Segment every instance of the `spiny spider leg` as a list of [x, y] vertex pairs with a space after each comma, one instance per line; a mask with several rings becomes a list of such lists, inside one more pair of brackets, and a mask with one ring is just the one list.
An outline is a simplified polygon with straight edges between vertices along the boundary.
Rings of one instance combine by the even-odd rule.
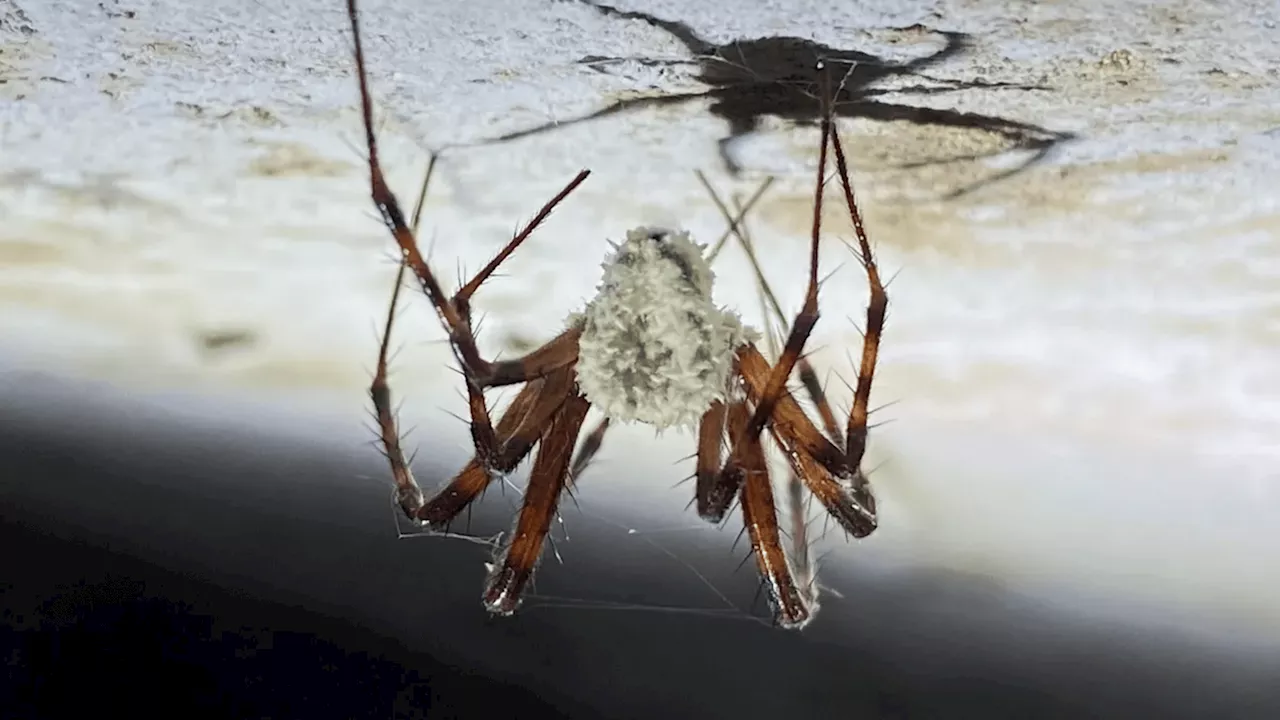
[[765, 582], [776, 622], [784, 628], [799, 629], [812, 618], [812, 609], [795, 583], [782, 543], [766, 457], [757, 435], [753, 436], [749, 429], [751, 414], [745, 403], [736, 403], [729, 408], [727, 425], [732, 442], [731, 455], [739, 459], [734, 471], [723, 474], [740, 485], [741, 509], [744, 525], [750, 540], [759, 575]]
[[832, 140], [838, 173], [858, 244], [858, 253], [867, 275], [870, 288], [870, 301], [867, 309], [861, 363], [846, 435], [846, 450], [849, 466], [855, 470], [855, 478], [862, 478], [860, 467], [866, 448], [868, 410], [870, 395], [887, 308], [888, 300], [855, 198], [846, 160], [839, 134], [835, 133]]
[[[735, 424], [734, 418], [741, 416], [750, 418], [750, 405], [744, 401], [729, 404], [725, 418], [725, 431], [731, 442], [731, 462], [724, 465], [713, 473], [698, 476], [700, 482], [695, 497], [700, 517], [710, 522], [719, 523], [741, 491], [744, 486], [746, 472], [732, 454], [732, 449], [741, 445], [734, 434], [746, 426], [741, 423]], [[751, 448], [742, 447], [739, 452], [744, 453], [754, 452]]]
[[[801, 355], [797, 361], [796, 368], [802, 384], [817, 409], [829, 438], [838, 443], [841, 437], [837, 420], [818, 375], [805, 355]], [[780, 325], [782, 332], [790, 332], [789, 324], [764, 274], [753, 245], [744, 227], [742, 232], [736, 234], [752, 266], [761, 295], [765, 298]], [[777, 353], [776, 343], [771, 332], [771, 352]]]
[[[760, 435], [784, 397], [794, 403], [785, 385], [817, 318], [818, 254], [828, 143], [832, 125], [828, 93], [824, 97], [820, 153], [814, 193], [814, 216], [811, 241], [809, 279], [804, 306], [796, 318], [778, 364], [770, 370], [765, 362], [765, 386], [762, 392], [754, 393], [755, 408], [744, 422], [745, 407], [738, 404], [731, 406], [728, 421], [730, 455], [721, 472], [721, 481], [740, 489], [744, 525], [750, 536], [759, 571], [769, 591], [769, 598], [777, 624], [794, 629], [802, 626], [811, 618], [811, 611], [795, 584], [781, 542], [772, 490]], [[753, 343], [745, 343], [737, 353], [736, 371], [750, 386], [749, 371], [743, 364], [753, 356], [763, 360]], [[819, 432], [820, 439], [830, 444]]]
[[718, 524], [723, 518], [737, 491], [736, 487], [722, 483], [723, 444], [728, 408], [724, 402], [715, 401], [703, 415], [699, 423], [695, 467], [695, 491], [696, 511], [699, 517]]
[[824, 428], [830, 437], [838, 441], [840, 437], [838, 423], [823, 386], [811, 364], [803, 356], [797, 364], [797, 370], [802, 384], [822, 419]]
[[590, 404], [574, 387], [561, 404], [555, 416], [542, 435], [539, 447], [525, 492], [523, 504], [508, 545], [496, 560], [486, 583], [483, 601], [489, 612], [509, 616], [520, 606], [522, 591], [532, 576], [541, 552], [544, 541], [556, 514], [560, 496], [566, 485], [571, 457]]
[[[809, 490], [846, 531], [855, 537], [864, 537], [874, 531], [877, 525], [873, 502], [866, 499], [866, 494], [853, 488], [856, 471], [848, 469], [845, 453], [829, 440], [813, 423], [796, 400], [785, 389], [774, 408], [769, 429], [775, 441], [781, 448], [793, 470]], [[750, 344], [738, 351], [738, 374], [743, 380], [749, 399], [756, 401], [764, 396], [771, 374], [769, 362]]]
[[388, 351], [398, 295], [402, 285], [404, 266], [402, 262], [397, 276], [379, 353], [376, 372], [370, 390], [379, 427], [379, 434], [397, 489], [397, 500], [405, 514], [432, 530], [444, 530], [453, 519], [487, 488], [495, 472], [510, 472], [524, 459], [537, 441], [543, 427], [557, 410], [573, 383], [572, 368], [560, 368], [548, 375], [525, 384], [499, 419], [496, 432], [499, 450], [486, 465], [476, 456], [435, 496], [428, 501], [413, 476], [401, 445], [387, 378]]
[[485, 406], [483, 391], [489, 387], [528, 381], [574, 361], [577, 355], [577, 332], [571, 329], [524, 358], [492, 363], [481, 357], [472, 330], [470, 314], [470, 296], [551, 212], [553, 208], [586, 179], [590, 171], [583, 170], [556, 196], [548, 202], [529, 224], [508, 243], [499, 254], [452, 298], [448, 298], [418, 249], [414, 231], [407, 224], [397, 199], [386, 183], [380, 163], [356, 0], [348, 0], [347, 7], [352, 30], [361, 101], [361, 109], [367, 145], [371, 197], [400, 249], [403, 261], [416, 276], [436, 310], [466, 379], [472, 424], [471, 430], [477, 455], [488, 468], [499, 450], [497, 437]]
[[[403, 285], [406, 266], [402, 257], [396, 275], [379, 351], [375, 374], [369, 390], [374, 405], [380, 438], [386, 458], [389, 462], [397, 491], [397, 500], [408, 516], [413, 519], [423, 503], [423, 494], [412, 474], [409, 463], [403, 452], [401, 440], [392, 405], [389, 385], [387, 381], [387, 367], [391, 332], [398, 305], [398, 298]], [[416, 232], [438, 157], [433, 153], [430, 158], [413, 214], [413, 228]]]
[[[503, 446], [505, 440], [500, 432], [495, 432], [490, 419], [482, 385], [471, 378], [464, 370], [471, 419], [470, 428], [477, 460], [484, 468], [494, 472], [507, 472], [511, 468], [505, 468], [501, 457], [505, 452]], [[570, 328], [519, 360], [513, 361], [521, 374], [530, 376], [529, 383], [561, 375], [577, 360], [579, 328]], [[506, 363], [494, 363], [495, 368]], [[510, 383], [497, 384], [511, 384], [522, 381], [518, 379]]]
[[[696, 480], [695, 501], [698, 515], [709, 522], [720, 523], [740, 490], [741, 478], [722, 472], [724, 438], [727, 408], [723, 403], [715, 402], [702, 417], [698, 429], [698, 445], [695, 475]], [[717, 243], [708, 260], [717, 253], [724, 240], [731, 236], [744, 237], [745, 218], [752, 207], [774, 181], [773, 177], [766, 178], [746, 203], [739, 203], [735, 215], [729, 211], [703, 172], [699, 170], [694, 173], [729, 224], [721, 243]], [[751, 251], [749, 241], [746, 246]]]
[[[865, 413], [860, 435], [856, 436], [856, 457], [838, 446], [847, 440], [837, 430], [829, 427], [826, 435], [819, 431], [789, 393], [780, 398], [774, 410], [770, 431], [797, 476], [844, 529], [855, 537], [865, 537], [876, 529], [875, 500], [859, 467], [865, 445]], [[769, 364], [754, 346], [739, 350], [738, 367], [750, 399], [756, 401], [764, 395], [770, 375]], [[864, 344], [864, 357], [870, 353], [870, 362], [874, 367], [874, 356], [883, 322], [882, 312], [870, 324], [875, 342], [869, 351]], [[809, 391], [820, 408], [830, 408], [814, 376]], [[873, 282], [873, 298], [883, 291], [877, 276]], [[861, 218], [857, 214], [854, 228], [861, 227]], [[869, 398], [869, 380], [865, 386]]]
[[369, 390], [379, 428], [379, 436], [385, 455], [389, 462], [395, 484], [397, 488], [397, 502], [412, 519], [423, 502], [423, 494], [411, 471], [408, 461], [403, 452], [400, 435], [394, 414], [389, 385], [387, 381], [387, 362], [391, 332], [400, 290], [403, 284], [405, 265], [401, 262], [398, 269], [380, 347], [375, 374]]
[[[729, 235], [736, 237], [748, 258], [756, 278], [758, 288], [769, 304], [777, 320], [788, 333], [788, 322], [764, 274], [753, 246], [740, 222], [734, 222], [728, 208], [701, 172], [698, 176], [703, 185], [724, 217], [730, 221]], [[823, 389], [822, 384], [812, 366], [805, 357], [801, 356], [797, 359], [796, 367], [802, 383], [817, 408], [828, 436], [834, 441], [839, 442], [842, 437], [837, 420]], [[750, 203], [736, 208], [740, 219], [750, 208]]]
[[[738, 351], [738, 371], [756, 408], [748, 432], [757, 437], [771, 419], [771, 433], [785, 452], [794, 470], [829, 512], [852, 536], [862, 537], [871, 533], [877, 525], [874, 500], [859, 467], [850, 464], [851, 456], [822, 434], [786, 390], [785, 383], [817, 318], [816, 288], [817, 284], [817, 246], [820, 229], [821, 200], [828, 143], [835, 145], [833, 126], [828, 103], [822, 126], [822, 149], [819, 160], [820, 172], [815, 198], [815, 215], [811, 251], [809, 286], [804, 307], [796, 318], [782, 356], [772, 369], [754, 346], [746, 345]], [[863, 445], [858, 448], [859, 461], [866, 440], [863, 434]], [[842, 182], [848, 183], [846, 166]], [[736, 459], [731, 456], [727, 471]], [[879, 327], [874, 328], [878, 340]]]
[[572, 368], [560, 368], [548, 375], [530, 382], [523, 387], [498, 421], [496, 433], [501, 449], [486, 466], [477, 455], [441, 490], [412, 516], [430, 529], [442, 530], [472, 502], [484, 492], [498, 474], [512, 472], [527, 456], [539, 439], [543, 429], [557, 411], [573, 384]]
[[[819, 160], [814, 195], [814, 213], [811, 233], [809, 275], [805, 299], [801, 310], [796, 317], [781, 356], [771, 371], [765, 391], [759, 399], [747, 430], [749, 434], [757, 439], [771, 417], [780, 397], [786, 393], [786, 384], [797, 361], [802, 355], [803, 347], [819, 317], [818, 296], [818, 265], [822, 207], [826, 170], [828, 146], [832, 130], [831, 97], [829, 93], [824, 93]], [[825, 71], [821, 77], [827, 78]]]
[[[409, 517], [422, 523], [425, 528], [432, 531], [445, 531], [451, 521], [481, 495], [493, 480], [495, 474], [477, 459], [473, 458], [442, 488], [430, 500], [424, 501], [420, 490], [417, 494], [417, 505], [405, 504], [402, 494], [401, 507]], [[525, 385], [499, 420], [498, 427], [501, 434], [504, 425], [516, 424], [509, 419], [525, 417], [536, 400], [541, 400], [542, 378]], [[525, 455], [532, 447], [532, 443], [526, 443], [523, 448]]]
[[[487, 466], [474, 457], [444, 488], [428, 501], [414, 478], [408, 461], [404, 454], [392, 406], [387, 370], [391, 334], [406, 265], [402, 257], [397, 273], [380, 346], [376, 371], [370, 389], [379, 428], [379, 434], [397, 489], [397, 501], [408, 517], [421, 522], [429, 529], [442, 530], [488, 486], [493, 476], [491, 471], [510, 472], [527, 456], [547, 422], [558, 408], [573, 382], [573, 372], [562, 368], [525, 384], [499, 420], [495, 442], [500, 450]], [[411, 229], [416, 234], [438, 158], [432, 153], [415, 205]]]
[[[559, 193], [541, 209], [534, 219], [504, 247], [495, 258], [453, 298], [446, 298], [438, 281], [419, 251], [414, 233], [406, 224], [397, 199], [386, 183], [380, 164], [372, 116], [372, 101], [368, 83], [357, 9], [357, 0], [347, 0], [348, 12], [353, 31], [354, 45], [361, 98], [361, 107], [368, 150], [371, 196], [399, 247], [409, 268], [413, 271], [435, 308], [469, 378], [483, 387], [522, 382], [538, 375], [516, 369], [521, 360], [492, 363], [483, 359], [476, 348], [467, 314], [471, 294], [531, 233], [535, 227], [545, 219], [555, 207], [589, 176], [589, 171], [583, 170]], [[495, 374], [507, 375], [506, 382], [493, 382]], [[504, 366], [505, 372], [496, 372], [496, 366]]]
[[[789, 555], [793, 574], [800, 583], [806, 602], [814, 608], [818, 601], [818, 588], [816, 582], [816, 569], [812, 559], [806, 519], [805, 486], [794, 466], [788, 474], [786, 485], [787, 506], [789, 517]], [[784, 333], [789, 332], [788, 323], [766, 278], [757, 257], [747, 223], [731, 227], [732, 234], [737, 237], [753, 268], [764, 315], [768, 316], [771, 309], [779, 324], [778, 330]], [[829, 438], [840, 437], [836, 420], [815, 373], [803, 355], [797, 365], [798, 371], [825, 424]], [[780, 345], [774, 325], [766, 321], [765, 331], [767, 346], [772, 357], [779, 357]], [[736, 193], [733, 198], [735, 210], [742, 212], [741, 198]], [[708, 183], [704, 183], [719, 206], [723, 206], [714, 190]], [[777, 442], [777, 436], [773, 434], [775, 442], [785, 455], [787, 449]]]

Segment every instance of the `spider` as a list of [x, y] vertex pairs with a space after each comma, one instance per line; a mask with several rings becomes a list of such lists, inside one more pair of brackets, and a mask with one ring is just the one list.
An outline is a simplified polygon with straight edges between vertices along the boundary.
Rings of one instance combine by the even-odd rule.
[[[754, 343], [755, 333], [734, 314], [711, 301], [713, 274], [703, 251], [686, 233], [656, 228], [633, 228], [606, 259], [597, 295], [570, 317], [562, 333], [517, 360], [489, 361], [479, 354], [471, 321], [470, 300], [479, 287], [590, 173], [584, 169], [533, 218], [494, 258], [450, 298], [419, 251], [413, 230], [383, 176], [379, 159], [356, 0], [346, 0], [352, 29], [373, 201], [402, 254], [399, 273], [412, 272], [438, 314], [466, 382], [474, 456], [442, 490], [428, 498], [414, 479], [401, 447], [386, 372], [389, 339], [401, 277], [397, 277], [370, 394], [401, 511], [428, 531], [441, 531], [498, 477], [512, 471], [537, 448], [515, 527], [490, 566], [481, 598], [486, 609], [496, 615], [513, 615], [532, 577], [562, 494], [599, 449], [611, 421], [648, 423], [656, 428], [697, 428], [695, 505], [701, 518], [718, 523], [737, 500], [775, 623], [786, 628], [803, 628], [818, 610], [813, 589], [797, 582], [783, 545], [762, 436], [767, 430], [798, 478], [848, 534], [864, 538], [877, 528], [876, 501], [861, 465], [866, 445], [868, 405], [887, 300], [854, 197], [843, 147], [833, 125], [829, 92], [824, 96], [806, 296], [777, 363], [771, 365]], [[859, 376], [846, 429], [841, 434], [825, 400], [818, 393], [825, 431], [818, 429], [786, 386], [818, 318], [818, 253], [828, 150], [832, 151], [871, 290]], [[484, 392], [491, 387], [523, 385], [495, 424], [490, 418]], [[592, 405], [606, 416], [574, 455], [575, 446]]]
[[[558, 120], [510, 133], [476, 144], [504, 143], [569, 125], [646, 107], [666, 107], [705, 98], [711, 101], [708, 112], [727, 121], [730, 132], [717, 143], [722, 163], [732, 176], [739, 176], [742, 169], [731, 150], [734, 141], [757, 130], [763, 117], [772, 115], [804, 126], [814, 122], [812, 63], [818, 60], [850, 67], [834, 101], [834, 112], [841, 117], [886, 121], [903, 120], [914, 124], [986, 131], [1003, 137], [1012, 147], [964, 156], [912, 163], [906, 167], [985, 158], [1013, 149], [1032, 151], [1024, 162], [948, 193], [953, 198], [1008, 177], [1044, 159], [1053, 147], [1074, 136], [1031, 124], [995, 116], [888, 102], [882, 96], [892, 93], [928, 95], [973, 88], [1040, 90], [1048, 88], [1013, 83], [933, 78], [922, 72], [969, 49], [969, 37], [961, 32], [934, 31], [919, 25], [897, 30], [936, 33], [945, 44], [934, 54], [898, 63], [858, 50], [834, 48], [805, 38], [781, 36], [737, 39], [718, 46], [698, 35], [688, 24], [636, 11], [627, 11], [593, 0], [563, 0], [587, 5], [606, 17], [641, 21], [671, 36], [685, 47], [700, 70], [697, 79], [708, 86], [706, 90], [622, 99], [603, 108], [569, 120]], [[691, 61], [587, 56], [578, 62], [598, 71], [606, 65], [629, 60], [652, 66], [685, 64]], [[918, 77], [933, 83], [899, 88], [873, 87], [876, 83], [895, 77]]]

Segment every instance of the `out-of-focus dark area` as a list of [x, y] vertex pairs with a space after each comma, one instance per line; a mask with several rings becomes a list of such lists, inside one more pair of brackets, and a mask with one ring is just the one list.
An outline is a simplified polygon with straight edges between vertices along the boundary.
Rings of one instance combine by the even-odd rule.
[[[4, 718], [59, 718], [108, 713], [132, 717], [336, 718], [655, 717], [1079, 718], [1083, 717], [1280, 718], [1280, 658], [1254, 648], [1249, 652], [1071, 620], [972, 577], [934, 572], [857, 581], [828, 566], [826, 573], [846, 594], [802, 635], [693, 613], [531, 610], [509, 620], [490, 621], [480, 608], [477, 557], [446, 541], [396, 538], [386, 487], [368, 479], [379, 472], [378, 456], [319, 441], [263, 442], [254, 429], [165, 411], [158, 406], [78, 389], [40, 393], [14, 383], [0, 388], [0, 520], [3, 683], [0, 704]], [[663, 566], [622, 570], [603, 543], [580, 530], [571, 583], [632, 582], [652, 595], [679, 595], [692, 580]]]

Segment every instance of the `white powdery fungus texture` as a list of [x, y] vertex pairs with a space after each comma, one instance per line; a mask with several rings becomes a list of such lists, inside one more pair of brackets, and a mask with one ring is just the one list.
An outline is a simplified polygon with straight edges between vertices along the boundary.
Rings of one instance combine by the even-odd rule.
[[658, 430], [675, 427], [694, 427], [713, 401], [727, 399], [735, 350], [755, 337], [735, 313], [716, 306], [711, 297], [714, 275], [704, 255], [705, 246], [694, 243], [687, 233], [643, 227], [631, 230], [602, 265], [604, 273], [595, 298], [569, 320], [583, 327], [577, 371], [579, 388], [590, 402], [615, 421], [648, 423]]

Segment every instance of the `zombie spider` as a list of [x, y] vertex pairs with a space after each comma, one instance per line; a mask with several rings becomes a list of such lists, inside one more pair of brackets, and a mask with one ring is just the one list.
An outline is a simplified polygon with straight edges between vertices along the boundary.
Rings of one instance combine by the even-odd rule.
[[[829, 110], [822, 113], [807, 292], [777, 364], [771, 367], [736, 314], [715, 306], [711, 299], [713, 274], [702, 250], [685, 233], [645, 228], [631, 230], [606, 261], [597, 296], [569, 320], [564, 332], [518, 360], [490, 361], [480, 356], [471, 324], [470, 299], [474, 292], [589, 173], [583, 170], [473, 278], [448, 298], [418, 249], [413, 231], [381, 171], [355, 0], [348, 0], [367, 146], [372, 199], [402, 253], [401, 269], [412, 271], [440, 317], [466, 382], [475, 457], [439, 492], [428, 500], [414, 479], [401, 448], [386, 378], [387, 351], [396, 298], [394, 293], [370, 393], [403, 513], [429, 530], [442, 530], [498, 476], [512, 471], [538, 446], [516, 524], [487, 577], [482, 600], [489, 611], [503, 616], [515, 612], [539, 558], [562, 492], [598, 449], [610, 419], [645, 422], [656, 427], [697, 426], [696, 501], [699, 516], [718, 522], [736, 499], [740, 502], [744, 523], [777, 624], [800, 629], [817, 610], [813, 589], [797, 584], [783, 547], [761, 434], [767, 429], [797, 476], [848, 533], [864, 538], [877, 527], [875, 499], [861, 466], [866, 443], [868, 404], [887, 300], [853, 194], [845, 156]], [[825, 432], [819, 429], [787, 390], [787, 382], [818, 319], [818, 253], [828, 148], [832, 150], [871, 289], [860, 372], [845, 433], [840, 434], [821, 395]], [[524, 384], [495, 425], [490, 418], [483, 393], [490, 387]], [[592, 404], [607, 416], [574, 457], [578, 437]]]
[[[507, 142], [577, 123], [638, 109], [674, 105], [705, 98], [711, 101], [707, 111], [729, 123], [729, 134], [719, 141], [719, 152], [726, 169], [736, 177], [742, 170], [730, 149], [734, 141], [757, 130], [763, 117], [773, 116], [804, 126], [817, 121], [813, 67], [817, 61], [850, 69], [834, 100], [834, 114], [846, 118], [859, 118], [974, 130], [998, 135], [1008, 143], [1004, 148], [962, 156], [910, 163], [907, 167], [980, 159], [1017, 149], [1031, 152], [1023, 162], [950, 192], [952, 198], [1008, 177], [1044, 159], [1052, 148], [1074, 136], [1031, 124], [989, 115], [887, 102], [878, 98], [892, 93], [928, 95], [973, 88], [1044, 90], [1039, 86], [976, 80], [958, 80], [930, 77], [922, 72], [968, 49], [968, 35], [956, 32], [931, 30], [919, 25], [897, 30], [937, 34], [945, 45], [933, 54], [903, 62], [893, 62], [866, 52], [835, 48], [803, 38], [782, 36], [738, 39], [719, 46], [702, 38], [687, 24], [588, 0], [563, 0], [582, 3], [607, 16], [627, 20], [639, 20], [672, 36], [686, 48], [699, 68], [697, 79], [708, 86], [708, 90], [621, 99], [602, 109], [568, 120], [557, 120], [481, 142], [487, 144]], [[589, 56], [579, 62], [596, 69], [616, 62], [633, 61], [649, 66], [686, 64], [690, 61]], [[894, 88], [874, 86], [893, 77], [914, 77], [931, 83]]]

